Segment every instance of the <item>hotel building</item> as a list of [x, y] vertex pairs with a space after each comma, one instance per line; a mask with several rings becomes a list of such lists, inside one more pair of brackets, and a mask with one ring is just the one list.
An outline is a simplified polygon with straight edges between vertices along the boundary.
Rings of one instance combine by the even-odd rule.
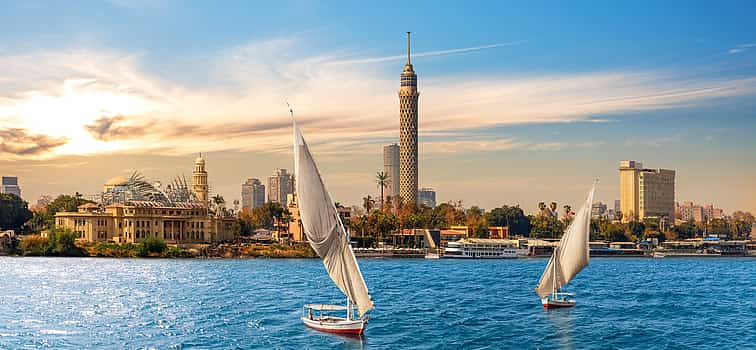
[[293, 193], [294, 184], [292, 175], [288, 173], [286, 169], [277, 169], [274, 175], [268, 176], [267, 197], [267, 201], [282, 204], [280, 205], [285, 206], [287, 202], [287, 198], [289, 194]]
[[389, 177], [389, 183], [384, 194], [385, 197], [390, 197], [393, 199], [398, 199], [400, 192], [400, 150], [397, 144], [383, 146], [384, 173]]
[[434, 189], [430, 188], [422, 188], [418, 190], [418, 203], [426, 206], [433, 209], [436, 205], [436, 193]]
[[673, 219], [675, 211], [675, 171], [664, 169], [649, 169], [643, 168], [642, 163], [630, 160], [622, 160], [619, 168], [620, 182], [620, 207], [623, 222], [648, 218], [662, 218]]
[[265, 185], [262, 184], [259, 179], [254, 178], [250, 178], [245, 181], [242, 185], [241, 197], [242, 199], [242, 209], [251, 209], [255, 208], [262, 207], [265, 201]]

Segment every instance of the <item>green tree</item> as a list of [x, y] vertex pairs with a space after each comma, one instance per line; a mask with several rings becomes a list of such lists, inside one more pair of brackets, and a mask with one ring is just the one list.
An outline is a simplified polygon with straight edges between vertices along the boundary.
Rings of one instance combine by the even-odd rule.
[[366, 212], [369, 215], [374, 207], [375, 203], [375, 200], [369, 195], [365, 196], [367, 197], [363, 197], [363, 208], [364, 206]]
[[711, 219], [708, 224], [708, 234], [712, 235], [723, 236], [729, 237], [734, 234], [731, 232], [730, 225], [726, 220], [722, 219]]
[[603, 225], [602, 229], [602, 235], [604, 240], [612, 242], [622, 242], [632, 240], [626, 235], [630, 230], [624, 229], [621, 225], [608, 222]]
[[33, 214], [28, 209], [28, 203], [19, 197], [13, 194], [0, 194], [0, 229], [9, 229], [17, 231], [21, 230], [22, 225], [32, 218]]
[[81, 194], [77, 193], [73, 196], [67, 195], [60, 195], [54, 199], [51, 203], [47, 205], [46, 210], [52, 219], [57, 212], [74, 212], [78, 211], [78, 206], [88, 203], [94, 203], [94, 202], [81, 198]]
[[474, 237], [479, 238], [487, 238], [489, 234], [488, 227], [488, 222], [485, 215], [483, 210], [476, 206], [471, 206], [465, 213], [465, 223], [468, 227], [468, 229], [471, 229]]
[[631, 221], [627, 223], [627, 234], [628, 238], [636, 239], [643, 236], [646, 226], [643, 222], [635, 221]]
[[382, 171], [381, 171], [376, 174], [376, 180], [377, 184], [380, 189], [380, 208], [383, 212], [384, 208], [384, 189], [391, 183], [390, 176], [384, 172]]
[[693, 222], [686, 222], [681, 224], [677, 225], [670, 230], [673, 234], [672, 235], [676, 239], [686, 239], [695, 238], [698, 234], [698, 229]]
[[78, 247], [75, 243], [78, 236], [77, 234], [67, 229], [53, 228], [48, 231], [48, 246], [44, 255], [61, 256], [71, 256], [78, 257], [86, 255], [86, 251]]
[[152, 254], [161, 254], [167, 251], [168, 248], [166, 243], [160, 238], [156, 237], [148, 237], [140, 241], [139, 256], [144, 257], [150, 256]]
[[550, 216], [536, 215], [538, 216], [531, 216], [530, 221], [532, 225], [530, 237], [539, 238], [560, 238], [564, 232], [563, 222], [556, 219]]
[[507, 226], [511, 235], [517, 235], [528, 236], [531, 230], [531, 225], [530, 220], [519, 206], [509, 206], [505, 205], [501, 207], [493, 209], [486, 214], [486, 216], [490, 226]]
[[47, 211], [33, 211], [31, 219], [27, 221], [25, 225], [29, 231], [33, 233], [37, 233], [49, 228], [54, 219]]

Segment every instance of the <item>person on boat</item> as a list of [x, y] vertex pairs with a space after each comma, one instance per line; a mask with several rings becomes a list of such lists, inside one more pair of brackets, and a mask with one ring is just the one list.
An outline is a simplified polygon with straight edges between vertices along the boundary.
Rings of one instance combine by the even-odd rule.
[[312, 309], [308, 309], [308, 317], [311, 321], [313, 318], [313, 316]]

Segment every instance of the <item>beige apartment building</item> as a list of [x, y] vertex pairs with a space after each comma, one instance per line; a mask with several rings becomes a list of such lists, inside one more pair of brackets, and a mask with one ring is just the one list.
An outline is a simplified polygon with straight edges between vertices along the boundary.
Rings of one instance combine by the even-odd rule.
[[673, 219], [675, 212], [675, 171], [664, 169], [649, 169], [643, 168], [642, 163], [630, 160], [622, 160], [619, 168], [620, 182], [620, 210], [622, 214], [622, 221], [627, 222], [633, 220], [642, 220], [646, 218], [662, 218]]
[[98, 242], [135, 243], [147, 237], [158, 237], [169, 243], [175, 244], [186, 243], [209, 243], [232, 240], [234, 238], [232, 228], [235, 218], [209, 216], [207, 206], [201, 202], [176, 203], [175, 206], [166, 206], [160, 202], [144, 201], [130, 201], [123, 204], [114, 204], [103, 207], [91, 203], [80, 206], [77, 212], [58, 212], [55, 216], [56, 227], [68, 229], [78, 234], [80, 239], [90, 242]]

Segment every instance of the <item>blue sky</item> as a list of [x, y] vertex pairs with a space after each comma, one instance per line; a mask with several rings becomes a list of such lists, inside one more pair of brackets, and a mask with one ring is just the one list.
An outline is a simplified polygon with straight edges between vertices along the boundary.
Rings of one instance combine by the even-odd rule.
[[[578, 203], [594, 176], [603, 178], [597, 197], [606, 202], [618, 197], [616, 166], [620, 159], [638, 159], [648, 166], [678, 169], [678, 199], [712, 203], [728, 210], [756, 210], [756, 142], [753, 135], [756, 130], [756, 5], [752, 2], [517, 2], [380, 2], [236, 2], [124, 1], [36, 2], [5, 2], [0, 17], [0, 120], [0, 135], [8, 146], [0, 148], [0, 168], [21, 177], [27, 199], [33, 202], [39, 195], [76, 191], [93, 194], [107, 178], [140, 168], [149, 178], [164, 179], [190, 171], [194, 153], [206, 151], [214, 189], [229, 199], [238, 198], [239, 186], [246, 177], [267, 177], [275, 167], [290, 167], [285, 110], [278, 107], [285, 98], [293, 101], [320, 161], [335, 197], [355, 205], [364, 194], [375, 192], [372, 175], [381, 168], [380, 145], [395, 141], [398, 125], [396, 92], [403, 59], [406, 31], [413, 31], [413, 52], [426, 55], [412, 59], [420, 78], [421, 185], [436, 187], [441, 200], [458, 200], [487, 207], [517, 203], [531, 211], [539, 200]], [[30, 169], [49, 169], [72, 175], [67, 182]], [[80, 180], [82, 172], [95, 179]]]

